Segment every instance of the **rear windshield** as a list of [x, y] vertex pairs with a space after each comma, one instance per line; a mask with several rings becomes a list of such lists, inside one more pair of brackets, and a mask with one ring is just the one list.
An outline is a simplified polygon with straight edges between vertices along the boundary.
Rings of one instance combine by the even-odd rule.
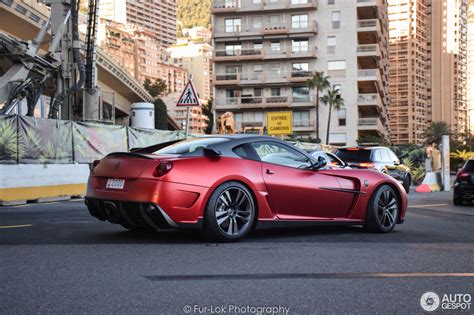
[[193, 138], [189, 139], [176, 143], [152, 153], [157, 154], [185, 154], [193, 152], [199, 149], [202, 149], [210, 146], [228, 141], [228, 139], [224, 138], [219, 138]]
[[464, 167], [464, 170], [468, 172], [474, 172], [474, 160], [470, 160], [468, 161], [467, 161]]
[[336, 152], [336, 156], [337, 156], [344, 161], [349, 162], [353, 162], [358, 163], [363, 162], [367, 162], [371, 161], [370, 156], [371, 158], [371, 150], [368, 150], [361, 149], [357, 150], [339, 150]]

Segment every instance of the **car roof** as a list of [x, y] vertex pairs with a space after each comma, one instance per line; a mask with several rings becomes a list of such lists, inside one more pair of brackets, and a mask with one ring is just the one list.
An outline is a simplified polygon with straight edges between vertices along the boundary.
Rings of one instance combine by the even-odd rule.
[[374, 146], [370, 147], [366, 146], [356, 146], [350, 147], [352, 146], [348, 146], [346, 147], [342, 147], [338, 148], [338, 150], [342, 150], [357, 149], [367, 150], [380, 149], [389, 149], [388, 147], [380, 146]]

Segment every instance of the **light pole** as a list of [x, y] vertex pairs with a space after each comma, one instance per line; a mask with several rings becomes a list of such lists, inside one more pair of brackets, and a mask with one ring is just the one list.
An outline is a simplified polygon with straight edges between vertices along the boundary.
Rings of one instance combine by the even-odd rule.
[[468, 109], [469, 114], [468, 117], [468, 128], [469, 146], [469, 152], [472, 152], [472, 137], [471, 126], [472, 114], [471, 114], [474, 110], [474, 108], [469, 108], [471, 109]]

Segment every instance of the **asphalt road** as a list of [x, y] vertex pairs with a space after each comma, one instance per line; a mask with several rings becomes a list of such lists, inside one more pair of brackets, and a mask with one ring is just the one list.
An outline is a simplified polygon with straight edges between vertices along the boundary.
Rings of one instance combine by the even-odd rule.
[[[395, 232], [385, 235], [364, 233], [360, 227], [312, 226], [257, 230], [242, 242], [230, 244], [216, 244], [203, 242], [192, 233], [172, 231], [141, 235], [125, 231], [121, 227], [98, 221], [90, 216], [81, 200], [0, 208], [0, 314], [27, 313], [139, 313], [150, 312], [156, 314], [255, 314], [259, 309], [250, 307], [280, 307], [277, 314], [286, 314], [283, 308], [289, 308], [288, 314], [381, 313], [423, 313], [420, 303], [421, 296], [428, 291], [444, 294], [474, 294], [474, 206], [453, 207], [450, 193], [420, 194], [410, 193], [410, 207], [404, 224], [397, 226]], [[261, 309], [263, 314], [272, 314], [269, 309]], [[466, 312], [473, 313], [474, 305]]]

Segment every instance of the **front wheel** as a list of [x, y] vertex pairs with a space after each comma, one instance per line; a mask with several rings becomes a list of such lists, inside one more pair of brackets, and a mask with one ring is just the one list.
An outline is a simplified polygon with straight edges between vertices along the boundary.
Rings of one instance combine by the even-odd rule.
[[453, 199], [453, 204], [457, 206], [459, 206], [463, 205], [463, 201], [462, 197], [456, 196], [454, 196]]
[[407, 175], [404, 180], [403, 182], [403, 186], [407, 194], [410, 192], [411, 179], [409, 175]]
[[256, 209], [254, 201], [248, 188], [239, 182], [230, 181], [218, 186], [211, 196], [206, 208], [204, 226], [204, 232], [213, 239], [218, 241], [227, 242], [235, 241], [240, 239], [247, 235], [251, 229], [256, 215]]
[[392, 187], [388, 185], [382, 185], [374, 192], [369, 202], [366, 215], [366, 221], [364, 224], [364, 229], [371, 232], [383, 233], [387, 233], [392, 231], [396, 225], [399, 213], [400, 201], [396, 193]]

